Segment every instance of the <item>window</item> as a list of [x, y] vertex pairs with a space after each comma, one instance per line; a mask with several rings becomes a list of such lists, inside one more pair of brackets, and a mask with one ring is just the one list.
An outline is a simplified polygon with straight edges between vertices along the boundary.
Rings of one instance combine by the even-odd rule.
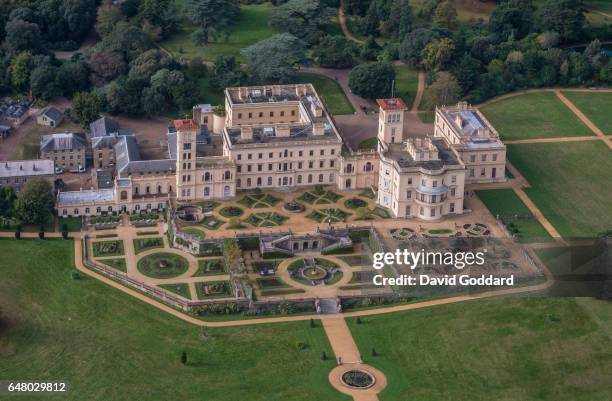
[[313, 168], [314, 164], [313, 161], [309, 161], [309, 168]]
[[247, 171], [250, 172], [251, 172], [252, 168], [253, 167], [249, 164], [248, 166], [247, 164]]
[[408, 185], [412, 185], [412, 181], [413, 183], [412, 178], [413, 177], [409, 177], [408, 180]]
[[273, 154], [271, 151], [269, 154], [269, 158], [273, 158]]
[[435, 208], [431, 208], [430, 212], [430, 216], [433, 217], [435, 217], [436, 213]]
[[62, 214], [65, 215], [69, 214], [68, 213], [67, 209], [63, 209], [63, 210]]
[[320, 168], [323, 168], [324, 166], [324, 161], [322, 160], [320, 160], [319, 165]]
[[303, 176], [299, 175], [297, 177], [297, 184], [301, 184], [302, 182], [302, 177]]
[[263, 154], [261, 153], [258, 154], [258, 159], [262, 159], [263, 158]]
[[454, 203], [450, 203], [449, 206], [449, 211], [450, 213], [454, 213], [455, 209], [455, 205]]
[[329, 182], [332, 183], [334, 182], [335, 176], [334, 178], [334, 173], [330, 173], [329, 176]]
[[437, 187], [437, 180], [434, 180], [432, 184], [432, 187], [435, 187], [433, 188]]
[[406, 193], [406, 197], [407, 199], [411, 199], [411, 197], [412, 191], [408, 190]]
[[325, 150], [323, 149], [320, 150], [320, 155], [323, 156], [324, 156], [325, 152]]
[[451, 181], [452, 183], [456, 183], [456, 176], [454, 175], [452, 176], [451, 177]]
[[79, 213], [79, 209], [77, 208], [76, 208], [73, 210], [73, 214], [76, 215], [80, 214]]
[[227, 180], [231, 179], [231, 173], [228, 169], [228, 171], [225, 171], [224, 175], [224, 179]]
[[263, 112], [259, 112], [259, 117], [262, 118], [263, 116]]
[[284, 115], [284, 111], [280, 111], [280, 116], [283, 117]]
[[269, 114], [270, 117], [274, 117], [274, 112], [272, 111], [270, 111]]
[[252, 154], [249, 153], [247, 156], [247, 159], [250, 160], [252, 159]]
[[204, 175], [204, 181], [208, 182], [209, 181], [211, 180], [211, 176], [210, 172], [206, 172]]
[[452, 187], [450, 191], [450, 195], [454, 197], [456, 192], [456, 188], [454, 187]]
[[309, 153], [310, 156], [314, 156], [314, 150], [310, 150]]
[[493, 154], [492, 157], [492, 161], [497, 161], [498, 154], [497, 156], [497, 154]]
[[267, 185], [270, 186], [272, 185], [272, 177], [268, 177], [267, 181]]
[[334, 160], [330, 160], [330, 167], [333, 168], [335, 164], [335, 161]]
[[239, 165], [237, 167], [237, 172], [241, 173], [240, 172], [242, 171], [242, 167], [243, 166]]
[[248, 114], [248, 118], [251, 119], [252, 119], [252, 114], [250, 111]]
[[485, 176], [486, 174], [486, 170], [485, 168], [481, 168], [480, 175], [481, 176]]
[[274, 164], [270, 163], [268, 165], [268, 171], [272, 171], [273, 167], [273, 165]]
[[210, 189], [209, 187], [205, 187], [204, 190], [204, 196], [206, 197], [210, 196]]
[[485, 162], [487, 158], [487, 155], [486, 154], [482, 154], [481, 157], [481, 161]]
[[251, 178], [247, 178], [247, 187], [251, 187]]
[[475, 168], [470, 168], [469, 175], [470, 177], [474, 177], [475, 174], [474, 169]]
[[303, 165], [303, 163], [302, 162], [298, 162], [298, 169], [302, 169]]
[[299, 157], [302, 157], [303, 155], [303, 151], [299, 151], [298, 154]]
[[470, 162], [473, 162], [471, 163], [475, 162], [476, 155], [475, 157], [475, 155], [471, 155], [470, 158]]
[[331, 155], [335, 155], [335, 149], [331, 149]]
[[411, 206], [407, 205], [409, 206], [406, 206], [405, 210], [405, 214], [406, 216], [410, 216], [411, 214]]
[[420, 215], [424, 215], [424, 208], [422, 207], [420, 207], [419, 213]]
[[263, 170], [263, 166], [262, 164], [258, 164], [257, 166], [257, 170], [261, 172]]
[[238, 119], [242, 119], [242, 113], [238, 113]]
[[291, 116], [295, 116], [295, 110], [291, 110]]
[[313, 179], [313, 178], [312, 174], [309, 174], [308, 177], [308, 183], [312, 183]]
[[242, 159], [242, 155], [240, 154], [237, 155], [237, 160], [241, 160]]
[[323, 183], [324, 178], [323, 175], [324, 174], [319, 174], [319, 183]]

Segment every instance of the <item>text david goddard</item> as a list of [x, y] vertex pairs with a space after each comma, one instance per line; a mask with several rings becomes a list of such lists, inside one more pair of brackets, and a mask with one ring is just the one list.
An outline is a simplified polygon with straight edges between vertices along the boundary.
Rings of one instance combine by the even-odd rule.
[[492, 275], [484, 275], [472, 277], [468, 275], [448, 276], [438, 277], [422, 274], [417, 276], [402, 275], [398, 277], [385, 277], [382, 275], [375, 275], [373, 278], [373, 283], [378, 286], [383, 286], [387, 285], [396, 286], [400, 285], [403, 286], [466, 286], [514, 286], [514, 276], [512, 275], [505, 277], [496, 277]]

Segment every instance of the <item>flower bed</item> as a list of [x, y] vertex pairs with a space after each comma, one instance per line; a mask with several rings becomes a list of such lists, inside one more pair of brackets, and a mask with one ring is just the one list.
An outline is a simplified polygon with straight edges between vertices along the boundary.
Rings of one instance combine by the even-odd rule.
[[224, 274], [226, 271], [222, 259], [202, 259], [198, 261], [198, 269], [193, 277], [216, 275]]
[[135, 239], [133, 240], [134, 250], [135, 254], [137, 254], [145, 251], [151, 249], [159, 248], [163, 248], [164, 246], [163, 238], [159, 237], [152, 238], [147, 238]]
[[190, 293], [189, 289], [188, 284], [182, 283], [178, 283], [174, 284], [163, 284], [159, 285], [159, 287], [165, 290], [173, 293], [188, 299], [191, 299]]
[[195, 283], [197, 294], [199, 299], [203, 299], [220, 298], [231, 297], [233, 292], [229, 281], [213, 281], [209, 282]]
[[219, 214], [224, 217], [230, 218], [233, 217], [237, 217], [242, 216], [244, 212], [242, 208], [237, 207], [233, 206], [229, 206], [223, 208], [219, 210]]
[[351, 214], [340, 209], [336, 208], [327, 208], [323, 209], [319, 209], [315, 210], [307, 216], [307, 217], [318, 222], [326, 223], [331, 219], [332, 222], [338, 222], [345, 221]]
[[286, 202], [283, 206], [283, 210], [284, 210], [290, 213], [299, 213], [304, 211], [306, 207], [302, 204], [296, 201], [289, 201], [291, 202]]
[[156, 278], [172, 278], [177, 277], [185, 273], [189, 269], [189, 264], [186, 258], [176, 254], [160, 252], [145, 256], [138, 261], [137, 266], [138, 271], [147, 277]]
[[117, 256], [124, 255], [124, 246], [122, 240], [112, 240], [108, 241], [101, 241], [93, 242], [92, 246], [93, 248], [93, 256], [96, 257], [113, 256]]
[[246, 222], [256, 227], [267, 227], [278, 226], [288, 219], [288, 217], [279, 214], [275, 212], [260, 212], [249, 215]]
[[367, 207], [367, 202], [362, 199], [356, 198], [349, 198], [351, 199], [347, 199], [344, 203], [344, 206], [350, 209], [356, 209], [362, 207]]

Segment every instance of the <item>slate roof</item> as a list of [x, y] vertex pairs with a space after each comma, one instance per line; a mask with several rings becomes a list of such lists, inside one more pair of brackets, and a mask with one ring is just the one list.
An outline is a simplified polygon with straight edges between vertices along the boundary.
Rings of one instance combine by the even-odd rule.
[[142, 160], [135, 137], [133, 136], [122, 136], [115, 146], [116, 162], [117, 173], [121, 177], [131, 174], [138, 173], [158, 173], [176, 170], [176, 159]]
[[41, 138], [40, 151], [44, 152], [64, 150], [79, 150], [86, 147], [86, 141], [82, 133], [56, 133], [55, 134], [43, 135]]
[[57, 122], [61, 121], [64, 117], [64, 115], [61, 111], [56, 108], [52, 106], [48, 106], [43, 112], [42, 115], [46, 116], [50, 119], [56, 122]]
[[5, 161], [0, 163], [0, 178], [25, 176], [50, 175], [54, 174], [54, 161], [47, 159], [38, 159], [36, 160]]

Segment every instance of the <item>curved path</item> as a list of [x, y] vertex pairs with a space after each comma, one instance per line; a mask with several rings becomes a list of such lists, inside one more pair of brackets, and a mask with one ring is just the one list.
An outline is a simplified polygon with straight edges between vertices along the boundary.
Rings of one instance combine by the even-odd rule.
[[339, 23], [344, 34], [347, 38], [359, 44], [363, 44], [364, 42], [363, 41], [356, 38], [350, 31], [346, 23], [346, 17], [344, 11], [344, 0], [340, 0], [340, 4], [338, 10], [338, 15]]
[[424, 93], [426, 76], [424, 69], [420, 67], [418, 74], [418, 84], [417, 89], [413, 103], [410, 111], [413, 113], [417, 113]]

